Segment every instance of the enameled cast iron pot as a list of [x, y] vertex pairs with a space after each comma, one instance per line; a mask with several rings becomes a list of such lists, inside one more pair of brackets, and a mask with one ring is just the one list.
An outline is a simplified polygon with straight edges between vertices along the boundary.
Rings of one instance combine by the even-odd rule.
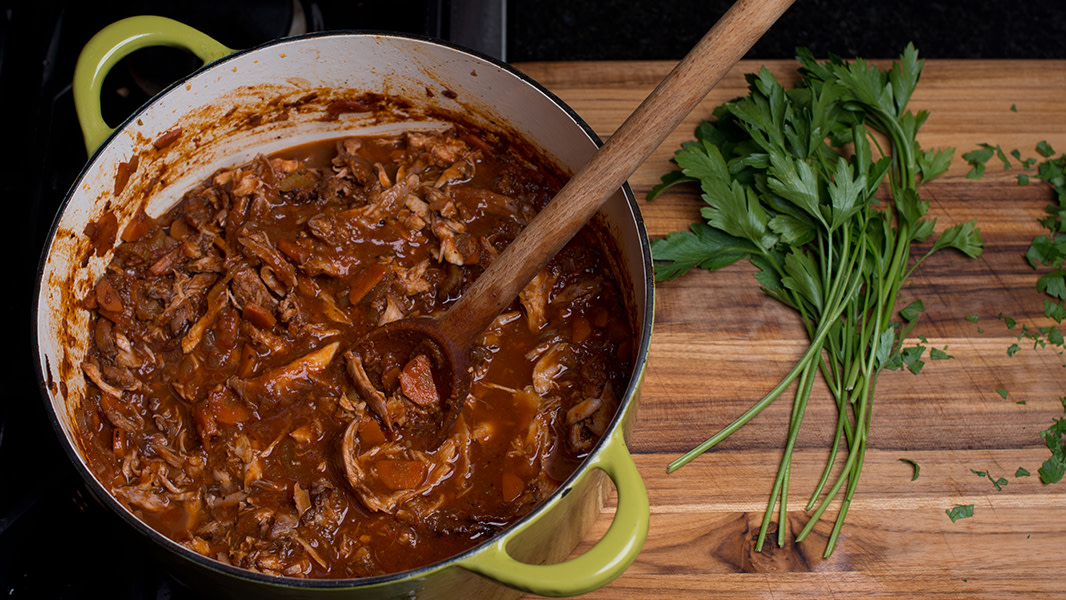
[[[522, 591], [553, 596], [581, 594], [609, 583], [634, 560], [646, 537], [649, 516], [646, 490], [624, 441], [634, 418], [649, 346], [653, 309], [653, 283], [648, 240], [631, 190], [626, 186], [596, 215], [613, 239], [615, 257], [638, 340], [631, 381], [607, 433], [579, 469], [541, 506], [498, 536], [446, 560], [419, 569], [385, 576], [344, 580], [304, 580], [258, 574], [206, 558], [156, 533], [110, 496], [87, 467], [71, 419], [86, 390], [79, 366], [88, 348], [88, 312], [78, 307], [110, 259], [110, 243], [94, 252], [85, 227], [109, 210], [118, 218], [119, 232], [140, 205], [153, 217], [172, 206], [187, 189], [221, 167], [245, 163], [256, 156], [318, 139], [432, 126], [434, 114], [456, 114], [487, 129], [521, 136], [565, 169], [575, 172], [597, 148], [598, 138], [576, 114], [546, 90], [505, 64], [427, 38], [376, 33], [327, 33], [280, 40], [249, 50], [237, 52], [178, 22], [156, 17], [134, 17], [105, 28], [85, 46], [74, 79], [76, 106], [91, 159], [73, 185], [51, 229], [39, 269], [35, 302], [35, 343], [42, 393], [63, 446], [95, 497], [164, 550], [176, 573], [192, 586], [234, 597], [469, 598], [515, 597]], [[184, 48], [205, 61], [201, 69], [163, 91], [114, 131], [104, 122], [99, 107], [103, 78], [120, 59], [139, 48], [156, 45]], [[566, 560], [602, 509], [611, 482], [618, 491], [617, 513], [603, 538], [582, 555]], [[328, 110], [340, 98], [404, 98], [400, 103], [382, 102], [367, 113], [350, 103], [342, 113]]]

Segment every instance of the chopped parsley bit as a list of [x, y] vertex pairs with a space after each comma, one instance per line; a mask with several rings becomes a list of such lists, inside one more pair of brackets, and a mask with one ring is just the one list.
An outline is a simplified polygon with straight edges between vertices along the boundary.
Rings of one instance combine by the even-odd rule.
[[1044, 299], [1044, 315], [1057, 321], [1056, 322], [1061, 323], [1066, 317], [1066, 307], [1061, 299], [1057, 302], [1048, 299]]
[[917, 320], [921, 312], [924, 312], [924, 303], [920, 300], [916, 300], [899, 311], [900, 317], [909, 322]]
[[900, 353], [903, 363], [912, 374], [917, 374], [921, 371], [925, 364], [921, 357], [927, 347], [917, 343], [915, 346], [901, 349]]
[[1003, 313], [999, 313], [996, 317], [1003, 321], [1007, 329], [1012, 329], [1016, 326], [1016, 320], [1009, 316], [1003, 315]]
[[1009, 393], [1008, 390], [1001, 388], [996, 388], [996, 392], [1004, 399], [1006, 399]]
[[975, 323], [979, 320], [979, 316], [975, 314], [971, 314], [966, 316], [965, 319], [968, 321]]
[[1016, 343], [1013, 343], [1009, 348], [1008, 346], [1007, 352], [1008, 356], [1012, 356], [1017, 352], [1020, 350], [1020, 346]]
[[1026, 405], [1027, 403], [1026, 401], [1022, 400], [1018, 401], [1017, 400], [1016, 404], [1021, 405]]
[[913, 467], [913, 471], [911, 481], [916, 481], [919, 477], [920, 471], [920, 467], [917, 462], [911, 459], [907, 458], [899, 458], [898, 460], [905, 463], [909, 464]]
[[1010, 108], [1011, 111], [1014, 112], [1018, 112], [1018, 110], [1015, 104], [1012, 104]]
[[1029, 185], [1029, 176], [1025, 174], [1019, 174], [1017, 177], [1017, 185]]
[[1015, 476], [1016, 478], [1021, 477], [1027, 477], [1031, 475], [1029, 471], [1023, 467], [1019, 467], [1016, 471]]
[[988, 144], [981, 144], [981, 149], [968, 152], [963, 154], [962, 158], [971, 166], [971, 170], [966, 175], [966, 179], [979, 179], [984, 176], [986, 162], [993, 157], [994, 149]]
[[978, 471], [971, 468], [970, 471], [980, 477], [986, 478], [990, 481], [997, 491], [1002, 491], [1002, 486], [1007, 485], [1008, 481], [1004, 477], [993, 478], [991, 474], [987, 471]]
[[[980, 179], [984, 174], [987, 162], [994, 156], [999, 159], [1003, 165], [1003, 169], [1007, 170], [1011, 168], [1011, 163], [1001, 146], [984, 143], [979, 144], [979, 149], [965, 153], [961, 156], [967, 163], [971, 165], [971, 171], [965, 176], [970, 179]], [[1020, 152], [1016, 157], [1020, 157]]]
[[1063, 333], [1056, 327], [1053, 326], [1049, 327], [1044, 327], [1040, 329], [1041, 332], [1044, 336], [1049, 344], [1060, 347], [1066, 343], [1066, 338], [1064, 338]]
[[946, 509], [945, 512], [953, 523], [960, 519], [969, 518], [973, 516], [974, 512], [974, 504], [969, 504], [967, 505], [955, 505], [950, 509]]
[[930, 350], [930, 360], [940, 360], [951, 359], [955, 357], [947, 353], [946, 351], [949, 346], [945, 346], [944, 349], [932, 348]]
[[[1051, 457], [1045, 461], [1038, 471], [1041, 481], [1046, 484], [1055, 483], [1061, 480], [1066, 473], [1066, 418], [1059, 418], [1047, 429], [1040, 433], [1051, 453]], [[1066, 413], [1066, 396], [1060, 399]]]

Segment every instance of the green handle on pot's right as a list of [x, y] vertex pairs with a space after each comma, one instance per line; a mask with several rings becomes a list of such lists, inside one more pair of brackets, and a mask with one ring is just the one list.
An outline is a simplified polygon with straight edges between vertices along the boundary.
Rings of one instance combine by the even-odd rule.
[[75, 107], [88, 154], [92, 155], [114, 131], [103, 119], [101, 108], [101, 91], [106, 76], [119, 61], [136, 50], [153, 46], [175, 47], [189, 51], [207, 64], [235, 52], [194, 28], [174, 20], [156, 16], [136, 16], [117, 21], [98, 32], [85, 46], [79, 56], [75, 69], [73, 83], [73, 92]]
[[559, 597], [583, 594], [608, 584], [621, 574], [635, 559], [646, 540], [649, 524], [649, 502], [645, 486], [625, 443], [624, 437], [620, 431], [608, 439], [601, 451], [590, 460], [588, 467], [602, 470], [611, 478], [617, 490], [617, 510], [608, 531], [593, 547], [576, 557], [560, 563], [541, 565], [525, 563], [515, 559], [507, 551], [507, 543], [524, 529], [516, 528], [501, 536], [485, 550], [461, 562], [462, 567], [523, 591], [545, 596]]

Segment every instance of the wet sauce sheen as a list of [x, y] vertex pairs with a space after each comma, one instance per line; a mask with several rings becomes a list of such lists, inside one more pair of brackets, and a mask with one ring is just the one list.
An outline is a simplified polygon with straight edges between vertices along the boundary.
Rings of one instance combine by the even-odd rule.
[[[113, 496], [161, 533], [211, 558], [261, 572], [298, 577], [350, 578], [402, 571], [444, 559], [489, 538], [543, 501], [580, 463], [612, 419], [632, 366], [633, 336], [622, 297], [594, 232], [587, 228], [570, 243], [483, 335], [473, 350], [474, 382], [461, 416], [439, 451], [411, 454], [388, 426], [415, 406], [391, 373], [386, 409], [374, 409], [355, 389], [348, 348], [362, 332], [396, 318], [442, 313], [558, 190], [564, 178], [519, 145], [458, 125], [444, 132], [336, 140], [298, 148], [214, 174], [158, 221], [142, 216], [124, 229], [112, 262], [84, 304], [93, 314], [90, 352], [82, 366], [90, 389], [78, 415], [81, 444], [90, 466]], [[346, 434], [359, 450], [347, 457], [361, 475], [355, 482], [342, 454]]]

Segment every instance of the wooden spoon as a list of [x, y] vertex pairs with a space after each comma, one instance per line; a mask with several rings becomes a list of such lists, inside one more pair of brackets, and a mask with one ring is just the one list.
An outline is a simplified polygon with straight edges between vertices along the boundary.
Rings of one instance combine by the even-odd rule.
[[440, 318], [420, 317], [399, 320], [370, 331], [352, 347], [368, 373], [382, 373], [391, 368], [402, 368], [420, 354], [430, 359], [433, 379], [439, 401], [436, 405], [420, 407], [420, 411], [395, 427], [402, 430], [406, 446], [427, 451], [435, 448], [443, 441], [463, 406], [470, 387], [469, 348], [529, 282], [547, 264], [710, 91], [725, 74], [790, 6], [794, 0], [738, 0], [666, 77], [573, 178]]

